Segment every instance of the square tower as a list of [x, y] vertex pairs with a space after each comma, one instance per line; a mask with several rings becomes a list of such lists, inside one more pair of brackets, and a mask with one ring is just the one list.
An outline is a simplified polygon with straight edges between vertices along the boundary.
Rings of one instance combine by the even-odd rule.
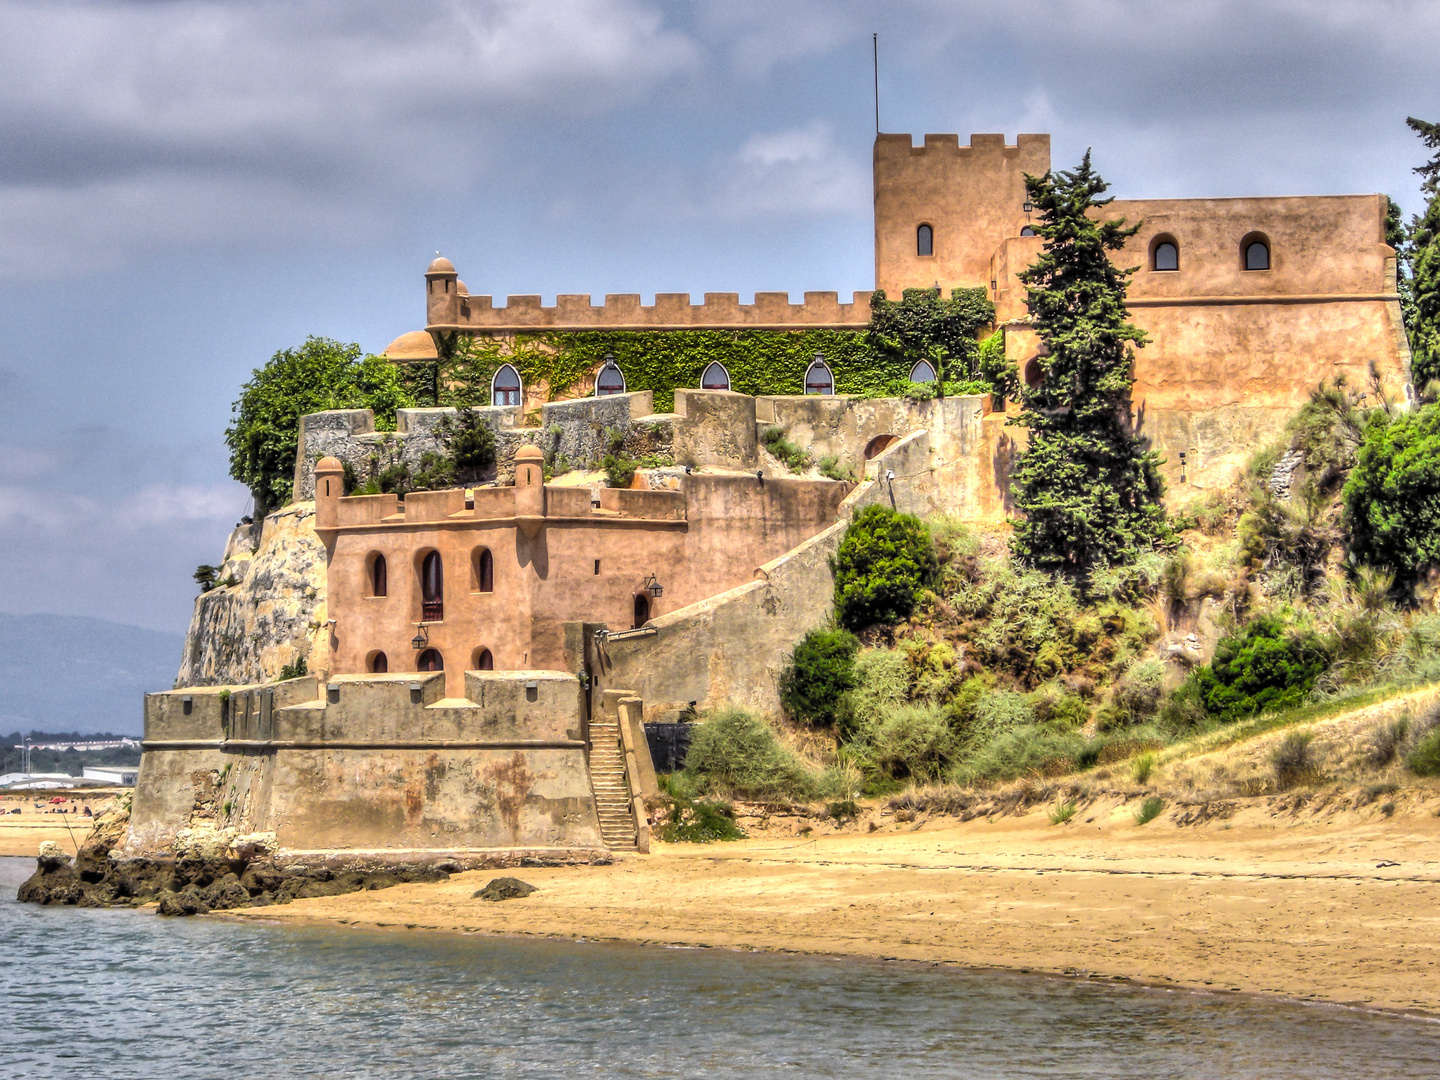
[[1018, 135], [1016, 145], [1006, 145], [1002, 134], [972, 134], [969, 145], [961, 146], [955, 134], [926, 134], [923, 146], [913, 147], [910, 134], [879, 134], [874, 143], [874, 197], [876, 286], [895, 299], [904, 288], [925, 287], [989, 286], [991, 257], [1005, 239], [1018, 236], [1026, 225], [1024, 174], [1041, 175], [1050, 169], [1050, 135]]

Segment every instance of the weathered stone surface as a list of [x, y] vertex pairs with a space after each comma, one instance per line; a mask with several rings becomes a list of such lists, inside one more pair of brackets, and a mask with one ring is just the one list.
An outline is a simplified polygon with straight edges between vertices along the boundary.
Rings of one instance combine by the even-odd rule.
[[304, 659], [311, 670], [323, 670], [328, 664], [325, 595], [326, 573], [325, 548], [314, 532], [314, 504], [295, 503], [267, 516], [257, 545], [253, 527], [238, 528], [230, 538], [218, 578], [224, 583], [197, 598], [176, 683], [179, 687], [247, 684], [274, 681], [284, 667]]
[[472, 898], [495, 902], [516, 898], [523, 898], [537, 891], [537, 888], [517, 878], [507, 876], [494, 879], [484, 887], [473, 894]]

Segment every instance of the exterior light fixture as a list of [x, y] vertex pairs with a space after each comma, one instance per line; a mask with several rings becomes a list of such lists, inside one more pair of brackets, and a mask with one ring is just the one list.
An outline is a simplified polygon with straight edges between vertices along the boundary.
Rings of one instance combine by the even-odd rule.
[[651, 573], [643, 584], [642, 589], [654, 598], [658, 598], [662, 596], [664, 591], [663, 587], [658, 581], [655, 574]]
[[424, 623], [418, 624], [417, 634], [411, 640], [412, 649], [417, 651], [422, 650], [429, 644], [428, 639], [428, 628]]
[[1022, 206], [1022, 210], [1028, 215], [1032, 213], [1034, 209], [1033, 203], [1027, 199]]
[[893, 470], [887, 470], [885, 476], [885, 481], [893, 483], [895, 478], [895, 474]]

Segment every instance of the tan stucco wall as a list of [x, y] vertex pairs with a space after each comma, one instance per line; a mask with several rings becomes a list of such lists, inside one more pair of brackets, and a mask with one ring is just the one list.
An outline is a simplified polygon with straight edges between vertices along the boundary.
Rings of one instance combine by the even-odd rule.
[[[1042, 175], [1050, 165], [1050, 135], [1019, 135], [1015, 145], [1006, 145], [1003, 134], [971, 135], [969, 144], [962, 147], [956, 134], [926, 134], [922, 146], [913, 146], [910, 134], [882, 134], [875, 137], [874, 162], [875, 284], [894, 300], [904, 288], [982, 286], [988, 284], [991, 255], [1004, 237], [1018, 235], [1026, 223], [1024, 174]], [[934, 255], [926, 258], [916, 254], [916, 229], [925, 222], [934, 229]]]
[[[444, 676], [407, 674], [333, 679], [322, 689], [311, 678], [273, 686], [236, 688], [229, 699], [233, 712], [223, 721], [219, 690], [174, 691], [147, 696], [146, 739], [127, 848], [132, 854], [162, 848], [193, 820], [198, 792], [210, 798], [204, 824], [241, 833], [274, 832], [282, 849], [443, 850], [507, 847], [598, 847], [601, 843], [586, 764], [582, 692], [576, 676], [552, 671], [470, 672], [463, 677], [467, 698], [444, 698]], [[183, 715], [182, 698], [193, 696], [190, 716]]]
[[[322, 530], [330, 549], [327, 595], [334, 625], [330, 645], [334, 673], [357, 674], [368, 671], [371, 652], [384, 651], [391, 673], [414, 668], [419, 652], [410, 646], [421, 618], [420, 568], [425, 552], [439, 551], [444, 569], [444, 619], [427, 626], [428, 644], [444, 657], [448, 696], [463, 697], [465, 673], [479, 648], [490, 649], [497, 670], [528, 668], [564, 669], [563, 626], [570, 622], [591, 622], [622, 631], [633, 626], [636, 596], [652, 572], [664, 587], [664, 596], [650, 600], [651, 616], [681, 607], [749, 580], [755, 569], [832, 523], [850, 485], [832, 481], [700, 474], [685, 477], [681, 492], [603, 490], [598, 510], [586, 488], [544, 487], [544, 519], [531, 536], [515, 517], [515, 488], [476, 489], [474, 510], [467, 511], [462, 490], [407, 497], [403, 518], [389, 523], [378, 515], [397, 507], [392, 495], [341, 499], [335, 507], [337, 530]], [[494, 564], [494, 591], [480, 593], [473, 569], [479, 549], [489, 548]], [[371, 597], [368, 566], [377, 552], [387, 560], [388, 595]], [[752, 417], [755, 401], [734, 395], [706, 395], [748, 401]], [[320, 520], [329, 512], [321, 499]]]

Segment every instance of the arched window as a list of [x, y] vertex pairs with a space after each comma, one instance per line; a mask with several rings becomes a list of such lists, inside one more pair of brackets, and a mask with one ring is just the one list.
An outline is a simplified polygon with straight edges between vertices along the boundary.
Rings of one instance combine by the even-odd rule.
[[595, 386], [595, 396], [608, 396], [626, 393], [626, 382], [623, 374], [615, 363], [612, 357], [607, 357], [606, 362], [598, 374]]
[[821, 354], [817, 353], [814, 359], [806, 370], [804, 382], [804, 393], [808, 395], [832, 395], [836, 392], [833, 374], [823, 360]]
[[436, 551], [430, 551], [424, 557], [421, 568], [422, 622], [438, 622], [443, 620], [443, 568], [440, 554]]
[[909, 377], [909, 381], [917, 383], [932, 383], [936, 381], [936, 373], [931, 364], [925, 360], [920, 360], [912, 367]]
[[1152, 249], [1151, 262], [1151, 269], [1155, 271], [1178, 271], [1178, 243], [1171, 237], [1162, 237], [1157, 239]]
[[1022, 377], [1028, 387], [1038, 387], [1044, 380], [1044, 368], [1038, 358], [1032, 358], [1025, 363]]
[[370, 673], [384, 673], [388, 672], [388, 659], [386, 655], [383, 651], [376, 651], [369, 658], [367, 666]]
[[650, 598], [643, 592], [635, 595], [633, 609], [633, 628], [641, 628], [650, 618]]
[[491, 393], [492, 405], [499, 406], [519, 406], [522, 402], [522, 386], [520, 378], [515, 368], [508, 363], [501, 366], [492, 379]]
[[386, 597], [388, 593], [388, 584], [387, 563], [385, 557], [377, 552], [372, 558], [370, 570], [371, 596], [376, 597]]
[[1027, 225], [1021, 228], [1020, 237], [1032, 237], [1037, 235], [1033, 227]]
[[494, 664], [493, 655], [489, 649], [481, 648], [476, 650], [472, 658], [472, 670], [494, 670]]
[[705, 390], [714, 390], [727, 391], [731, 389], [730, 379], [727, 369], [717, 361], [709, 363], [702, 373], [701, 382], [701, 388]]
[[420, 655], [417, 662], [417, 672], [438, 672], [444, 670], [443, 658], [439, 651], [432, 648], [423, 651]]
[[492, 592], [494, 587], [493, 555], [488, 548], [478, 548], [473, 555], [474, 591], [483, 592]]
[[1269, 270], [1271, 266], [1271, 256], [1269, 244], [1263, 236], [1257, 235], [1250, 235], [1242, 243], [1244, 269], [1248, 271], [1257, 270]]
[[933, 255], [933, 228], [928, 224], [920, 224], [916, 232], [916, 244], [917, 256], [928, 257]]
[[877, 435], [868, 442], [863, 452], [864, 459], [869, 461], [898, 441], [897, 436], [887, 433], [881, 435]]

